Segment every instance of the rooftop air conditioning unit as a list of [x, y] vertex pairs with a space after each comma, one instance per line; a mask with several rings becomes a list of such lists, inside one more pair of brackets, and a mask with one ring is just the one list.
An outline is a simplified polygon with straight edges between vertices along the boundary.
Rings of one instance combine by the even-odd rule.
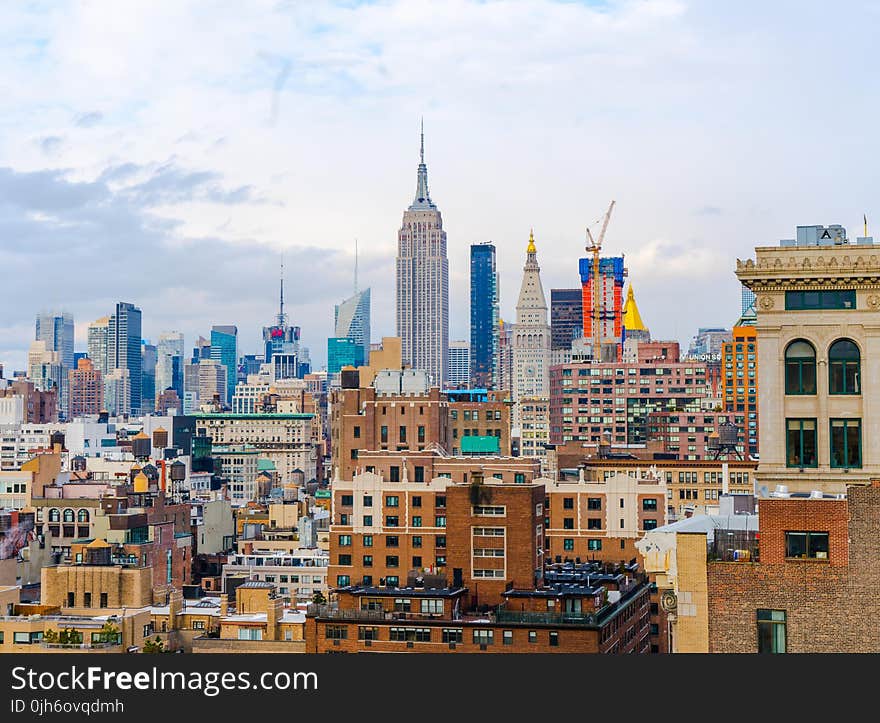
[[820, 490], [813, 490], [810, 494], [810, 499], [823, 499], [824, 495], [822, 491]]

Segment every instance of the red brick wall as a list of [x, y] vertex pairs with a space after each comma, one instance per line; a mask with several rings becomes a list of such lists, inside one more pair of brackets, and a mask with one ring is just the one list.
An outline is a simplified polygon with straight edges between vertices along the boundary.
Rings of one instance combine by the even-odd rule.
[[760, 557], [762, 563], [777, 564], [785, 561], [785, 531], [810, 531], [829, 532], [829, 564], [847, 566], [848, 562], [848, 513], [846, 500], [807, 500], [795, 498], [783, 499], [758, 499], [758, 506], [760, 525]]

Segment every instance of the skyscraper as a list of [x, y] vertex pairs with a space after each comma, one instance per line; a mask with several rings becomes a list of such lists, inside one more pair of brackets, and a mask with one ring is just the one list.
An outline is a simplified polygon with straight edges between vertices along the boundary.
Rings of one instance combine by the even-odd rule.
[[274, 325], [263, 328], [262, 333], [264, 344], [264, 359], [266, 363], [270, 363], [273, 355], [281, 353], [288, 355], [299, 355], [300, 327], [288, 325], [288, 317], [284, 310], [283, 261], [281, 267], [280, 292], [280, 300], [279, 311]]
[[[129, 407], [131, 415], [139, 415], [141, 411], [142, 381], [142, 361], [141, 357], [142, 333], [142, 319], [141, 310], [132, 304], [124, 302], [118, 302], [114, 313], [109, 320], [107, 353], [109, 370], [128, 370], [128, 386], [130, 390], [130, 403]], [[106, 382], [110, 377], [109, 371], [104, 377]]]
[[144, 414], [152, 413], [155, 408], [156, 394], [156, 379], [158, 355], [157, 347], [144, 340], [142, 346], [142, 380], [141, 413]]
[[183, 398], [184, 339], [183, 333], [172, 331], [160, 334], [157, 345], [156, 391], [158, 396], [167, 389], [174, 389], [179, 398]]
[[91, 360], [86, 357], [78, 361], [77, 368], [69, 371], [70, 407], [69, 417], [72, 419], [86, 415], [97, 415], [103, 409], [104, 395], [103, 379], [100, 371], [95, 368]]
[[540, 268], [537, 261], [534, 235], [530, 233], [521, 287], [516, 308], [517, 312], [517, 321], [512, 333], [513, 339], [513, 401], [518, 401], [524, 397], [549, 398], [549, 376], [551, 341], [551, 330], [548, 320], [548, 309], [540, 278]]
[[470, 371], [471, 385], [476, 388], [491, 388], [497, 375], [496, 369], [498, 345], [499, 299], [498, 276], [496, 266], [496, 250], [493, 244], [487, 242], [470, 245]]
[[470, 387], [471, 348], [469, 342], [464, 340], [456, 341], [450, 341], [449, 348], [449, 372], [446, 387], [452, 389]]
[[345, 300], [340, 304], [335, 306], [334, 318], [335, 324], [334, 338], [351, 338], [361, 350], [360, 354], [361, 360], [358, 364], [363, 364], [368, 355], [370, 343], [370, 289], [364, 289]]
[[74, 340], [74, 323], [72, 314], [65, 312], [59, 314], [43, 313], [37, 314], [35, 328], [35, 340], [44, 342], [48, 351], [58, 353], [63, 377], [59, 381], [59, 397], [60, 411], [65, 418], [68, 414], [69, 408], [69, 388], [67, 376], [69, 371], [73, 370]]
[[105, 316], [91, 323], [88, 328], [87, 346], [88, 356], [91, 360], [95, 368], [105, 377], [109, 369], [108, 362], [109, 330], [110, 316]]
[[583, 312], [582, 289], [551, 289], [551, 349], [556, 350], [569, 350], [573, 340], [582, 336], [583, 326]]
[[211, 345], [210, 358], [225, 367], [227, 376], [224, 388], [225, 396], [221, 398], [221, 401], [228, 404], [231, 400], [237, 380], [237, 359], [238, 355], [237, 338], [237, 327], [233, 325], [214, 325], [211, 331]]
[[[594, 271], [592, 258], [580, 258], [579, 269], [582, 287], [583, 338], [589, 342], [593, 336], [593, 324], [598, 319], [601, 350], [591, 350], [594, 359], [605, 361], [618, 361], [621, 355], [623, 332], [623, 293], [624, 279], [627, 275], [623, 256], [599, 259], [598, 280], [593, 279]], [[598, 284], [599, 309], [594, 312], [594, 283]]]
[[405, 212], [398, 236], [398, 253], [396, 263], [396, 320], [397, 334], [402, 340], [403, 361], [415, 369], [427, 371], [433, 385], [444, 386], [448, 371], [448, 328], [449, 324], [448, 263], [446, 253], [446, 234], [442, 227], [441, 213], [429, 195], [426, 165], [424, 161], [424, 134], [422, 129], [420, 160], [417, 173], [417, 189], [415, 199]]

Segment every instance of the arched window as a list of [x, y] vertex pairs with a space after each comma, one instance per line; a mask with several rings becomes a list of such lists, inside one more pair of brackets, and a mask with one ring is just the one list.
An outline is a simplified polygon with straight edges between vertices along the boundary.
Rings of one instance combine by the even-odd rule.
[[808, 342], [803, 340], [797, 340], [790, 343], [785, 350], [785, 393], [795, 395], [799, 394], [808, 395], [816, 394], [816, 355], [814, 347]]
[[833, 343], [829, 350], [829, 394], [838, 394], [856, 395], [860, 394], [860, 354], [859, 349], [855, 343], [847, 339], [840, 339]]
[[49, 522], [60, 522], [60, 511], [56, 508], [51, 508], [49, 511]]
[[80, 509], [77, 513], [77, 519], [79, 523], [89, 523], [89, 514], [88, 510], [84, 509]]
[[63, 522], [68, 523], [74, 523], [74, 511], [71, 509], [65, 509], [63, 512]]

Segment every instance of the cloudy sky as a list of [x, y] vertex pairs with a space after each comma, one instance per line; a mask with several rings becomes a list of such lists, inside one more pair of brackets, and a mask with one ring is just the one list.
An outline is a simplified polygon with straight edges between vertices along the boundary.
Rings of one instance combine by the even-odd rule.
[[574, 286], [586, 229], [616, 199], [605, 248], [624, 255], [644, 319], [655, 337], [689, 340], [699, 326], [729, 325], [739, 313], [739, 287], [732, 270], [755, 247], [793, 236], [797, 224], [840, 223], [860, 233], [863, 212], [880, 223], [880, 208], [872, 205], [878, 186], [877, 4], [870, 2], [559, 1], [241, 2], [6, 2], [0, 10], [0, 364], [23, 369], [37, 311], [63, 309], [75, 314], [78, 348], [84, 348], [86, 326], [122, 300], [141, 306], [148, 339], [173, 328], [185, 332], [187, 347], [213, 324], [238, 324], [242, 352], [257, 352], [260, 329], [277, 312], [278, 260], [285, 258], [288, 309], [318, 367], [325, 363], [334, 304], [351, 292], [354, 238], [360, 243], [360, 285], [373, 287], [373, 338], [394, 333], [394, 260], [397, 228], [415, 192], [419, 118], [424, 115], [430, 188], [449, 236], [452, 338], [468, 336], [468, 247], [472, 242], [494, 241], [500, 258], [502, 317], [512, 319], [529, 229], [534, 227], [545, 289]]

